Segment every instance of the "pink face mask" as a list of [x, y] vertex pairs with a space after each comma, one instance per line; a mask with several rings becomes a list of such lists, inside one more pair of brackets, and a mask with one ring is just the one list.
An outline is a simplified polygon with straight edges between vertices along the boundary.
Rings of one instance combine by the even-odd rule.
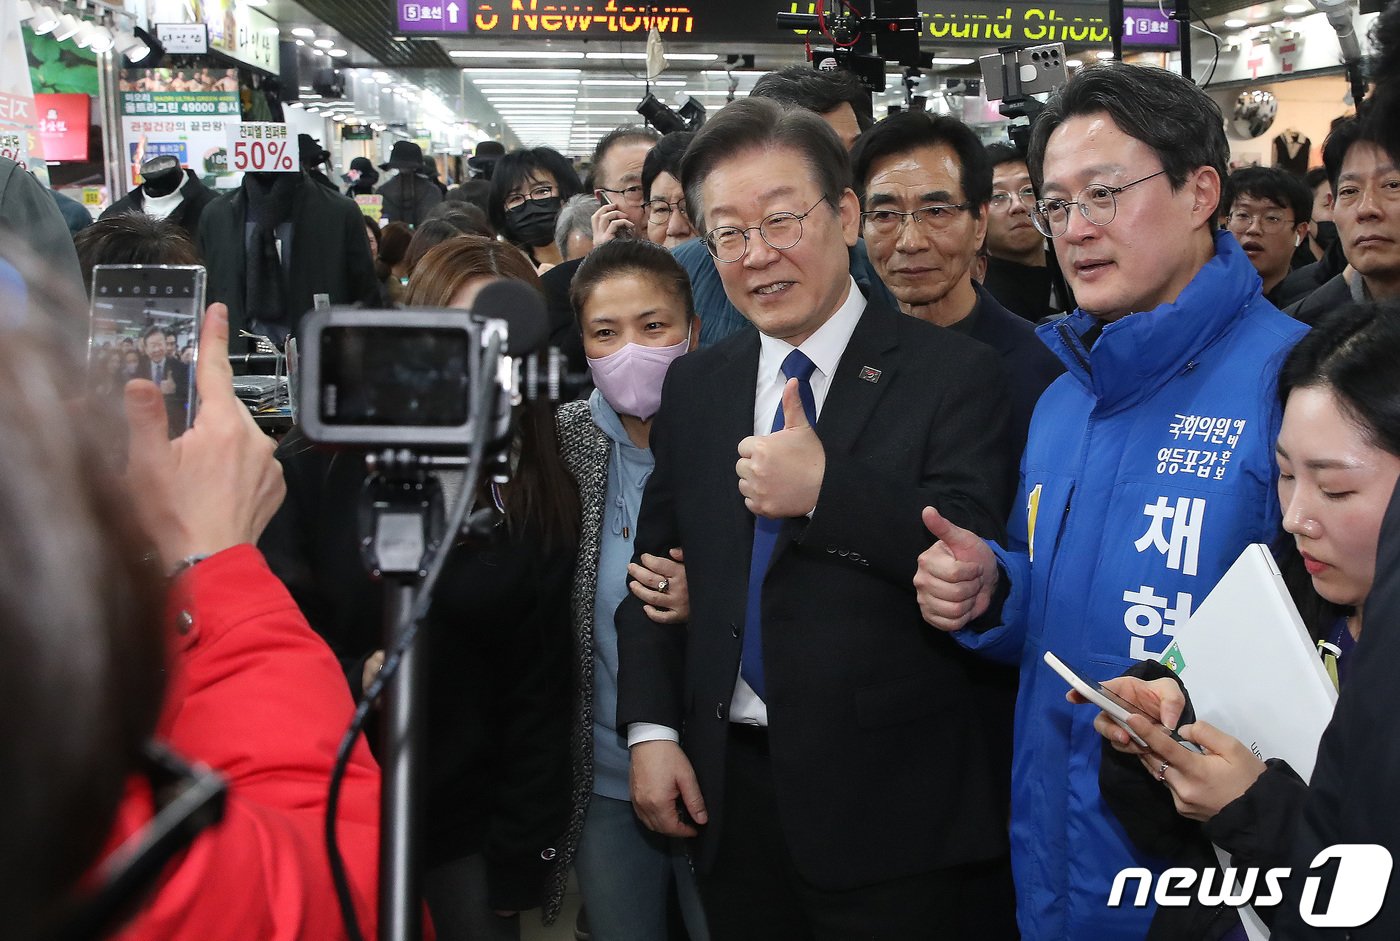
[[689, 350], [690, 336], [689, 330], [686, 339], [674, 345], [666, 347], [653, 347], [630, 343], [602, 358], [587, 357], [594, 384], [618, 414], [634, 416], [648, 421], [658, 411], [664, 378], [672, 362]]

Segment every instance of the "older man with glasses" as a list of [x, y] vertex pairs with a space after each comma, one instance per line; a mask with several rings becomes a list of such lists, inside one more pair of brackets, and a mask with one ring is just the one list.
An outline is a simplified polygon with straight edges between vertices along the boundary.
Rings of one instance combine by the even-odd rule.
[[728, 298], [755, 327], [673, 363], [651, 437], [656, 463], [641, 506], [635, 552], [684, 547], [691, 617], [684, 629], [652, 622], [636, 597], [619, 607], [619, 728], [628, 727], [633, 805], [643, 822], [659, 833], [696, 838], [692, 853], [712, 935], [725, 941], [833, 938], [1014, 938], [1000, 766], [992, 752], [987, 667], [921, 623], [912, 586], [916, 557], [929, 544], [918, 510], [935, 502], [972, 528], [997, 527], [1008, 498], [1007, 399], [1003, 367], [987, 347], [868, 299], [848, 271], [860, 217], [847, 152], [834, 131], [815, 114], [754, 97], [728, 105], [697, 133], [681, 164], [688, 206]]
[[[1093, 728], [1094, 710], [1073, 708], [1065, 699], [1066, 685], [1041, 662], [1047, 650], [1097, 681], [1118, 675], [1138, 661], [1159, 660], [1172, 646], [1174, 633], [1249, 543], [1270, 542], [1280, 533], [1274, 445], [1281, 417], [1275, 382], [1282, 358], [1306, 329], [1263, 299], [1258, 275], [1234, 237], [1215, 226], [1229, 151], [1218, 106], [1189, 80], [1159, 69], [1109, 63], [1082, 71], [1051, 98], [1034, 126], [1028, 164], [1041, 195], [1031, 216], [1042, 235], [1051, 238], [1080, 309], [1038, 331], [1068, 370], [1043, 394], [1032, 421], [1007, 542], [988, 542], [930, 509], [924, 517], [939, 542], [922, 554], [915, 583], [925, 620], [966, 648], [1021, 668], [1013, 765], [1012, 848], [1021, 934], [1027, 941], [1142, 938], [1154, 907], [1106, 906], [1116, 874], [1129, 867], [1162, 868], [1162, 845], [1147, 845], [1141, 814], [1114, 815], [1099, 792], [1101, 740]], [[1104, 774], [1120, 770], [1105, 758]], [[1135, 760], [1125, 773], [1143, 774]]]
[[977, 252], [991, 226], [989, 204], [995, 205], [996, 193], [987, 154], [975, 133], [958, 119], [908, 111], [887, 118], [861, 136], [852, 155], [854, 178], [863, 206], [863, 232], [870, 260], [882, 281], [895, 294], [902, 312], [959, 332], [992, 347], [1002, 359], [1010, 376], [1012, 403], [1012, 442], [1018, 460], [1033, 411], [1042, 392], [1064, 369], [1036, 335], [1030, 323], [1009, 311], [972, 278]]

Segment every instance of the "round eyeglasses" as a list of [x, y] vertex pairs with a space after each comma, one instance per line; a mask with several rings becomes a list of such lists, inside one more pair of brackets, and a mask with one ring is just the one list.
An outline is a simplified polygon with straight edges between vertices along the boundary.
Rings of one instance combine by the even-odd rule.
[[994, 191], [989, 200], [992, 210], [1007, 212], [1016, 204], [1024, 206], [1028, 211], [1033, 210], [1036, 202], [1036, 194], [1033, 186], [1026, 186], [1015, 192], [1003, 191]]
[[674, 202], [669, 202], [660, 198], [655, 198], [645, 203], [648, 214], [648, 220], [650, 224], [659, 226], [669, 224], [672, 212], [677, 210], [684, 217], [688, 217], [685, 200], [683, 198]]
[[762, 220], [759, 225], [743, 228], [732, 226], [722, 226], [712, 230], [702, 239], [713, 258], [720, 263], [733, 263], [739, 261], [748, 253], [750, 237], [749, 233], [756, 230], [765, 243], [774, 250], [781, 251], [794, 247], [803, 236], [802, 221], [827, 199], [824, 195], [804, 213], [778, 212], [771, 214]]
[[1284, 230], [1292, 225], [1292, 220], [1281, 212], [1274, 210], [1257, 213], [1252, 213], [1242, 210], [1236, 210], [1229, 213], [1227, 217], [1227, 228], [1233, 232], [1246, 232], [1253, 226], [1257, 224], [1260, 231], [1267, 234], [1274, 234]]
[[884, 236], [894, 235], [902, 230], [905, 220], [910, 220], [915, 225], [931, 231], [946, 231], [962, 213], [973, 206], [970, 202], [961, 204], [928, 206], [915, 210], [906, 212], [888, 209], [871, 210], [860, 213], [868, 231], [875, 235]]
[[1047, 238], [1058, 238], [1068, 230], [1070, 207], [1077, 207], [1086, 220], [1095, 226], [1106, 226], [1115, 219], [1117, 208], [1117, 195], [1130, 188], [1168, 172], [1164, 168], [1152, 174], [1119, 186], [1092, 183], [1079, 192], [1077, 200], [1054, 199], [1040, 199], [1031, 213], [1032, 222], [1038, 231]]

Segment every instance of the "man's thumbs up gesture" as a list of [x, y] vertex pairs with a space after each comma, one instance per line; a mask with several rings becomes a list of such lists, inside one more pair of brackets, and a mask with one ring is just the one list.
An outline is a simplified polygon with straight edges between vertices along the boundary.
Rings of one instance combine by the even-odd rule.
[[975, 534], [948, 521], [935, 509], [926, 506], [922, 513], [923, 523], [938, 541], [920, 555], [914, 583], [922, 616], [927, 623], [943, 631], [957, 631], [986, 612], [999, 581], [999, 568], [995, 556], [985, 542]]
[[766, 436], [750, 436], [741, 441], [738, 448], [740, 459], [736, 465], [739, 489], [749, 510], [757, 515], [775, 519], [804, 516], [815, 508], [825, 472], [825, 456], [822, 444], [807, 418], [802, 405], [798, 379], [790, 379], [784, 387], [782, 401], [784, 420], [783, 429]]

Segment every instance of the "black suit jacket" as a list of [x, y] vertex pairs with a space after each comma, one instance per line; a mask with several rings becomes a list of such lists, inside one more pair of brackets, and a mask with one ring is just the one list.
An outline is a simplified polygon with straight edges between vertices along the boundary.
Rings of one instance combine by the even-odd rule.
[[[1008, 406], [1003, 367], [985, 345], [873, 304], [865, 310], [834, 376], [816, 428], [826, 451], [826, 472], [814, 516], [785, 522], [763, 587], [764, 649], [772, 769], [783, 827], [800, 873], [821, 889], [844, 889], [1005, 853], [1005, 784], [997, 782], [979, 665], [944, 634], [923, 624], [912, 585], [918, 555], [932, 543], [919, 514], [928, 503], [974, 532], [999, 533], [1007, 512], [1005, 480], [1014, 471], [1006, 437]], [[734, 476], [738, 442], [752, 433], [760, 337], [750, 330], [681, 358], [671, 367], [650, 440], [657, 463], [645, 491], [635, 547], [638, 553], [685, 548], [691, 603], [689, 629], [653, 624], [630, 596], [617, 611], [620, 655], [619, 723], [654, 722], [677, 728], [699, 779], [710, 821], [700, 837], [698, 863], [709, 867], [724, 823], [723, 775], [730, 703], [739, 667], [753, 529]]]
[[[1397, 718], [1400, 714], [1400, 688], [1395, 681], [1395, 663], [1400, 654], [1400, 487], [1393, 495], [1381, 529], [1372, 591], [1365, 602], [1364, 629], [1334, 712], [1320, 744], [1292, 854], [1292, 873], [1275, 921], [1273, 937], [1285, 941], [1316, 938], [1393, 939], [1400, 936], [1400, 868], [1391, 868], [1383, 904], [1375, 918], [1359, 928], [1325, 930], [1304, 925], [1299, 916], [1299, 901], [1306, 876], [1321, 876], [1322, 887], [1313, 906], [1322, 911], [1336, 863], [1310, 870], [1313, 858], [1326, 848], [1338, 844], [1379, 844], [1400, 860], [1400, 819], [1395, 810], [1400, 787], [1400, 736], [1397, 732]], [[1344, 871], [1341, 878], [1356, 878]]]
[[[292, 215], [291, 258], [284, 266], [286, 272], [287, 326], [294, 335], [299, 318], [314, 307], [315, 294], [328, 294], [332, 305], [379, 305], [380, 290], [360, 209], [353, 201], [304, 177], [296, 193]], [[229, 310], [231, 351], [243, 352], [249, 344], [237, 335], [257, 317], [257, 311], [246, 311], [246, 239], [247, 197], [242, 189], [217, 198], [204, 209], [200, 222], [198, 243], [208, 272], [207, 301], [227, 303]]]
[[1005, 307], [983, 286], [973, 283], [979, 299], [974, 319], [967, 334], [993, 348], [1000, 356], [1007, 369], [1011, 396], [1011, 433], [1018, 463], [1027, 439], [1029, 425], [1035, 406], [1046, 387], [1065, 371], [1063, 364], [1037, 336], [1033, 325]]
[[[190, 375], [189, 367], [175, 356], [168, 354], [164, 361], [165, 375], [175, 383], [175, 392], [164, 397], [171, 436], [175, 437], [186, 431]], [[153, 374], [151, 360], [141, 353], [136, 378], [151, 379]]]

